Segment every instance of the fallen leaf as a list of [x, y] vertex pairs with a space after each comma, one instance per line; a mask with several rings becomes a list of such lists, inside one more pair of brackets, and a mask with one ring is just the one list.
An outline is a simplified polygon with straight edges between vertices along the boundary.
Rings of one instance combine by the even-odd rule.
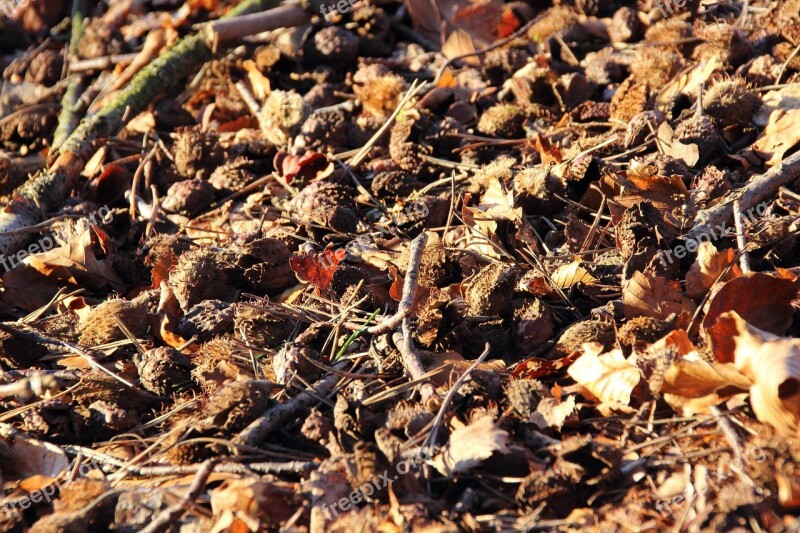
[[674, 138], [674, 132], [666, 121], [660, 125], [657, 133], [656, 142], [661, 152], [676, 159], [683, 160], [688, 167], [693, 167], [699, 160], [699, 150], [697, 144], [685, 144]]
[[718, 319], [718, 324], [727, 324], [725, 330], [733, 332], [732, 340], [734, 347], [733, 357], [735, 366], [746, 376], [752, 380], [753, 384], [750, 388], [750, 399], [753, 410], [759, 420], [770, 424], [786, 436], [797, 436], [800, 429], [800, 339], [784, 338], [756, 328], [748, 323], [734, 311], [723, 313]]
[[563, 401], [553, 398], [544, 398], [538, 403], [536, 412], [531, 416], [531, 422], [541, 429], [551, 427], [560, 430], [566, 420], [575, 410], [576, 405], [574, 396], [569, 396]]
[[783, 160], [784, 154], [800, 142], [800, 128], [796, 127], [800, 119], [800, 87], [795, 84], [791, 84], [777, 91], [771, 91], [763, 96], [763, 105], [754, 118], [756, 123], [765, 129], [751, 147], [752, 151], [762, 158], [767, 160], [765, 164], [770, 166], [778, 163]]
[[[693, 298], [698, 298], [704, 295], [714, 284], [719, 279], [722, 283], [743, 275], [741, 269], [737, 263], [735, 250], [730, 248], [720, 252], [711, 242], [702, 241], [698, 247], [696, 259], [686, 275], [686, 294]], [[724, 277], [719, 278], [728, 267], [732, 267]]]
[[451, 433], [448, 443], [444, 448], [432, 461], [434, 467], [443, 474], [448, 476], [467, 471], [479, 465], [495, 452], [508, 452], [507, 444], [510, 434], [496, 426], [491, 416], [485, 416], [468, 425], [457, 429]]
[[690, 315], [694, 312], [696, 306], [693, 302], [684, 296], [677, 281], [655, 276], [649, 278], [637, 270], [623, 289], [623, 311], [627, 319], [643, 316], [661, 319], [666, 319], [673, 313], [679, 316], [683, 313]]
[[518, 363], [513, 370], [513, 374], [516, 379], [537, 379], [555, 374], [567, 368], [583, 354], [575, 351], [571, 355], [554, 360], [543, 359], [534, 357], [524, 360]]
[[69, 461], [65, 453], [57, 446], [41, 441], [32, 438], [6, 424], [0, 424], [0, 440], [5, 441], [7, 450], [0, 459], [4, 480], [17, 479], [22, 480], [36, 476], [53, 479], [65, 472], [69, 466]]
[[313, 253], [301, 255], [293, 255], [289, 260], [290, 266], [297, 276], [299, 280], [310, 283], [316, 287], [321, 291], [325, 291], [329, 286], [338, 265], [346, 256], [346, 252], [343, 248], [335, 250], [330, 246], [320, 253]]
[[792, 324], [794, 312], [791, 302], [795, 298], [800, 287], [800, 280], [789, 272], [773, 274], [760, 272], [751, 272], [727, 282], [720, 289], [711, 299], [702, 325], [710, 340], [716, 360], [723, 362], [731, 362], [734, 348], [731, 332], [726, 330], [726, 324], [716, 324], [717, 320], [724, 312], [734, 311], [748, 323], [757, 328], [778, 335], [784, 334]]
[[600, 343], [584, 343], [584, 353], [569, 368], [567, 373], [593, 397], [603, 403], [618, 403], [629, 406], [632, 391], [641, 381], [641, 372], [637, 366], [625, 358], [621, 351], [617, 349], [601, 355], [603, 347]]

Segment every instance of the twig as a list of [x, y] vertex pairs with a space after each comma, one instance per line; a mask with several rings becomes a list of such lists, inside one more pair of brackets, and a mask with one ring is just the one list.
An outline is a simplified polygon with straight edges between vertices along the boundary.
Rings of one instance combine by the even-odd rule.
[[800, 152], [796, 152], [761, 175], [754, 178], [744, 187], [731, 193], [726, 200], [712, 207], [699, 212], [694, 226], [685, 237], [694, 239], [702, 235], [706, 235], [717, 225], [729, 222], [733, 216], [733, 206], [736, 199], [740, 202], [742, 210], [747, 210], [755, 206], [760, 202], [775, 196], [781, 187], [790, 183], [800, 177]]
[[[269, 462], [239, 463], [235, 462], [219, 464], [214, 468], [215, 472], [242, 474], [252, 470], [261, 474], [306, 474], [318, 467], [318, 463], [310, 461], [289, 461], [285, 462]], [[129, 469], [132, 474], [143, 477], [148, 476], [186, 475], [198, 472], [205, 464], [165, 466], [135, 467]]]
[[266, 11], [215, 21], [203, 26], [202, 30], [208, 43], [223, 44], [256, 34], [285, 27], [293, 27], [308, 23], [311, 19], [311, 15], [298, 5], [287, 4]]
[[448, 393], [445, 397], [434, 421], [430, 436], [428, 442], [428, 447], [431, 452], [435, 449], [438, 432], [444, 418], [447, 409], [453, 398], [469, 376], [485, 359], [490, 354], [490, 345], [487, 343], [483, 352], [464, 373], [459, 376]]
[[397, 328], [410, 312], [414, 302], [418, 286], [420, 265], [422, 256], [427, 240], [427, 235], [423, 231], [419, 236], [412, 241], [409, 252], [409, 260], [404, 281], [402, 296], [396, 313], [391, 317], [382, 321], [380, 324], [366, 328], [367, 332], [374, 335], [378, 335], [387, 333]]
[[[56, 130], [54, 134], [53, 144], [50, 153], [57, 154], [60, 147], [78, 125], [80, 118], [78, 114], [82, 107], [80, 100], [83, 84], [82, 76], [74, 76], [69, 82], [61, 101], [61, 109]], [[71, 22], [71, 34], [67, 57], [69, 61], [75, 58], [76, 52], [86, 26], [87, 1], [83, 0], [74, 0], [72, 5]]]
[[746, 250], [746, 239], [744, 231], [744, 227], [741, 208], [739, 200], [734, 201], [733, 211], [736, 233], [737, 246], [740, 252], [740, 265], [743, 273], [746, 274], [751, 271], [749, 257], [749, 255]]
[[[270, 407], [238, 435], [234, 439], [234, 443], [255, 447], [271, 433], [279, 427], [283, 425], [300, 412], [318, 403], [318, 396], [327, 396], [333, 389], [340, 378], [337, 374], [329, 374], [323, 378], [310, 390], [302, 392], [286, 402]], [[349, 361], [341, 361], [332, 367], [340, 371]]]
[[153, 521], [147, 526], [141, 530], [141, 533], [159, 533], [168, 529], [170, 525], [181, 517], [187, 508], [191, 506], [204, 490], [209, 477], [213, 471], [215, 462], [214, 460], [210, 460], [203, 463], [197, 472], [191, 484], [185, 497], [179, 502], [169, 507], [157, 515]]

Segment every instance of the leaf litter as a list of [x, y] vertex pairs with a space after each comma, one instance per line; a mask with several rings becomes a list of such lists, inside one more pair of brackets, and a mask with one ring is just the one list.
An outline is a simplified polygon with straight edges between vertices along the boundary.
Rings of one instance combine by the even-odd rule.
[[688, 2], [679, 10], [651, 0], [356, 2], [333, 11], [317, 2], [279, 7], [266, 0], [75, 4], [23, 2], [0, 18], [4, 85], [0, 126], [0, 242], [4, 271], [0, 285], [0, 466], [4, 530], [249, 531], [619, 529], [644, 530], [778, 530], [791, 527], [800, 508], [800, 353], [798, 321], [800, 174], [798, 111], [800, 1]]

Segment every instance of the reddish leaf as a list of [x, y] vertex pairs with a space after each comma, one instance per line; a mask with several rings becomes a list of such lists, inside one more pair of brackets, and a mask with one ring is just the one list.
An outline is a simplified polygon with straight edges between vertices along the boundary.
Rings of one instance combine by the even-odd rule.
[[329, 161], [326, 155], [316, 152], [310, 152], [300, 156], [291, 155], [282, 151], [277, 153], [274, 159], [274, 167], [285, 180], [288, 183], [297, 178], [307, 182], [316, 179], [320, 179], [326, 177], [332, 173], [334, 168], [333, 163]]
[[556, 360], [550, 360], [533, 357], [522, 361], [517, 364], [513, 370], [513, 374], [516, 379], [537, 379], [542, 377], [549, 376], [566, 369], [583, 354], [579, 352], [574, 352], [570, 355]]
[[326, 290], [330, 283], [338, 265], [342, 261], [346, 255], [346, 251], [343, 249], [333, 250], [330, 246], [321, 253], [315, 253], [300, 255], [295, 255], [290, 258], [290, 266], [300, 280], [305, 282], [309, 282], [322, 291]]

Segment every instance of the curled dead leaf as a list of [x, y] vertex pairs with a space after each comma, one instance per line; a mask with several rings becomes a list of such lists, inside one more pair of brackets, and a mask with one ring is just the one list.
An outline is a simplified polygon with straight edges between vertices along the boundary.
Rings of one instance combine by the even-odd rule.
[[623, 308], [626, 319], [644, 316], [666, 320], [671, 314], [691, 316], [696, 307], [694, 303], [684, 296], [677, 281], [657, 276], [648, 277], [637, 270], [623, 289]]
[[509, 439], [509, 434], [497, 426], [490, 416], [485, 416], [470, 424], [459, 428], [452, 432], [447, 445], [432, 461], [436, 469], [448, 476], [467, 471], [472, 468], [479, 465], [496, 451], [503, 452], [508, 452], [507, 444]]
[[[735, 250], [731, 248], [721, 251], [709, 242], [704, 241], [699, 244], [696, 258], [686, 275], [686, 294], [693, 298], [698, 298], [704, 295], [714, 284], [717, 280], [728, 281], [742, 275], [741, 269], [737, 263]], [[724, 276], [720, 278], [728, 267], [731, 267]]]
[[603, 403], [617, 403], [625, 405], [629, 405], [633, 390], [639, 383], [642, 377], [641, 372], [638, 367], [625, 357], [619, 349], [601, 355], [604, 348], [600, 343], [584, 343], [584, 353], [568, 369], [568, 374], [589, 393], [590, 397], [598, 400]]

